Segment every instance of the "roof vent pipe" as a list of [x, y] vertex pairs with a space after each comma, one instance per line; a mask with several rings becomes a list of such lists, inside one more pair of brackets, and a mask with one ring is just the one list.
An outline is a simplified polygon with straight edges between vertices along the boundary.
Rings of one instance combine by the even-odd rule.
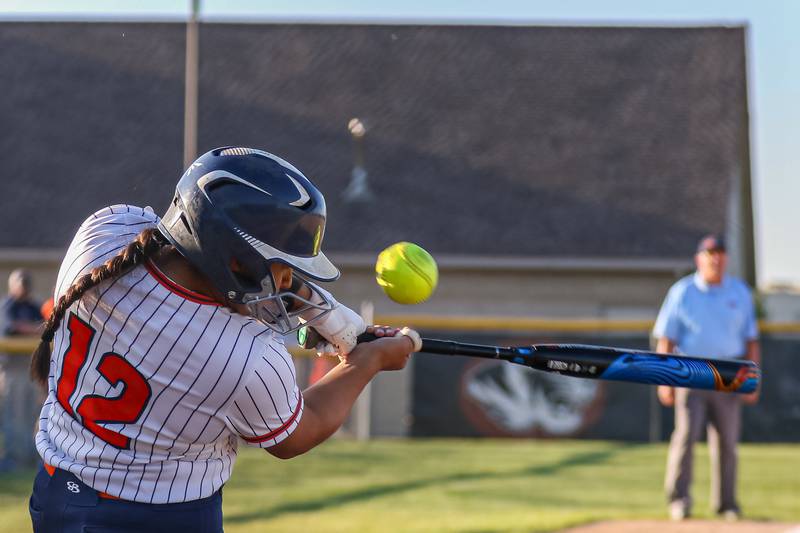
[[372, 199], [373, 195], [369, 189], [367, 180], [368, 174], [365, 168], [364, 159], [364, 140], [366, 132], [366, 128], [362, 121], [357, 118], [352, 118], [348, 123], [348, 129], [353, 140], [354, 152], [354, 165], [351, 174], [351, 178], [349, 183], [342, 193], [343, 199], [348, 202], [353, 202], [366, 201]]

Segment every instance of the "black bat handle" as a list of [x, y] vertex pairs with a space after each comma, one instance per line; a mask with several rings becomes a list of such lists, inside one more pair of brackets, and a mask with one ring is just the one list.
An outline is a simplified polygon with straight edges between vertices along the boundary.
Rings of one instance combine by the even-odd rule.
[[[452, 341], [441, 341], [437, 339], [422, 339], [422, 348], [419, 352], [426, 352], [447, 355], [470, 355], [469, 353], [464, 351], [464, 345], [456, 343]], [[370, 333], [364, 332], [355, 341], [359, 343], [373, 341], [380, 338]]]
[[475, 357], [493, 359], [513, 360], [519, 355], [514, 348], [487, 345], [464, 343], [443, 340], [422, 338], [423, 344], [421, 352], [446, 355]]
[[[518, 355], [513, 348], [461, 343], [451, 341], [423, 338], [421, 352], [445, 355], [454, 355], [504, 359], [509, 360]], [[298, 331], [298, 342], [302, 348], [313, 349], [324, 338], [312, 327], [307, 327]], [[357, 337], [357, 343], [369, 342], [380, 338], [371, 333], [365, 332]]]
[[[470, 353], [469, 348], [470, 345], [466, 345], [450, 341], [422, 338], [422, 348], [419, 352], [424, 352], [447, 355], [479, 355], [479, 353]], [[368, 342], [381, 338], [366, 332], [357, 337], [357, 343]], [[480, 351], [480, 355], [485, 356], [485, 349]]]

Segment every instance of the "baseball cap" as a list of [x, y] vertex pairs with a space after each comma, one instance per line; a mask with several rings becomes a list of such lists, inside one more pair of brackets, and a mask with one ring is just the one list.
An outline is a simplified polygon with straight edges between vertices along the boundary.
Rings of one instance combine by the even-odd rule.
[[699, 242], [697, 246], [697, 253], [708, 251], [719, 251], [724, 252], [726, 251], [726, 247], [724, 239], [720, 234], [710, 234], [703, 237]]

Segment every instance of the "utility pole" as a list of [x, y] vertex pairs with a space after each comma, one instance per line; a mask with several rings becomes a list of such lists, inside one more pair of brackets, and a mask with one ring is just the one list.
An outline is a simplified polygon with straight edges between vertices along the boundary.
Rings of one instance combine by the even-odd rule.
[[183, 158], [184, 168], [188, 168], [197, 156], [198, 72], [199, 66], [198, 19], [200, 8], [200, 0], [190, 0], [190, 16], [187, 22], [186, 35], [185, 80], [184, 140], [184, 149]]

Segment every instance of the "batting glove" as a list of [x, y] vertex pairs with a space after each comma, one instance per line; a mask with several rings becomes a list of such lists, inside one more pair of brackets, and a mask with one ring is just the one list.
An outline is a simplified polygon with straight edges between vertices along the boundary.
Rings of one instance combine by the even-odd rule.
[[312, 291], [311, 303], [319, 305], [326, 299], [332, 304], [333, 309], [321, 315], [314, 308], [300, 314], [301, 322], [307, 323], [328, 341], [319, 343], [316, 348], [318, 355], [347, 355], [356, 345], [357, 337], [366, 330], [366, 324], [359, 314], [347, 307], [336, 301], [330, 293], [312, 283], [307, 283]]

